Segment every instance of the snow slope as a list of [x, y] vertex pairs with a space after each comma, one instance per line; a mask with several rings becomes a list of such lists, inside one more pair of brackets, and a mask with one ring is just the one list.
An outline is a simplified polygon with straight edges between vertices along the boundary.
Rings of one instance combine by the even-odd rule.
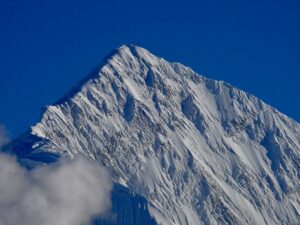
[[89, 75], [76, 87], [54, 105], [46, 107], [41, 120], [8, 147], [12, 151], [16, 152], [22, 162], [31, 165], [37, 161], [50, 162], [60, 155], [72, 157], [77, 154], [82, 154], [94, 160], [98, 160], [110, 168], [113, 172], [115, 182], [128, 188], [146, 199], [150, 214], [161, 224], [187, 225], [210, 224], [300, 224], [300, 125], [258, 99], [221, 81], [210, 80], [196, 73], [191, 69], [178, 63], [171, 63], [153, 55], [145, 49], [130, 45], [124, 45], [112, 53]]

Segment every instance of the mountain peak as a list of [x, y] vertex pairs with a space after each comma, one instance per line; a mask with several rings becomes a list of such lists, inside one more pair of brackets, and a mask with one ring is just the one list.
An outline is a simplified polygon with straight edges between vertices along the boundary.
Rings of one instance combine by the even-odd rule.
[[125, 44], [117, 48], [111, 52], [103, 59], [101, 63], [97, 66], [85, 77], [81, 80], [72, 88], [67, 92], [67, 94], [56, 102], [55, 105], [63, 103], [65, 101], [67, 101], [80, 91], [84, 85], [90, 82], [91, 80], [100, 78], [98, 77], [104, 74], [101, 72], [110, 68], [116, 69], [120, 67], [128, 67], [132, 66], [132, 62], [138, 63], [142, 63], [150, 67], [157, 65], [159, 60], [162, 60], [151, 53], [147, 50], [141, 47], [136, 46], [132, 44]]
[[122, 56], [123, 60], [126, 61], [130, 61], [134, 58], [141, 60], [145, 63], [149, 65], [157, 65], [157, 60], [158, 62], [159, 58], [146, 49], [132, 44], [128, 44], [130, 45], [123, 45], [115, 50], [116, 53], [114, 55], [113, 53], [111, 58], [113, 58], [117, 56], [115, 55]]
[[116, 183], [127, 187], [145, 198], [152, 207], [152, 216], [159, 221], [163, 217], [167, 224], [185, 225], [208, 224], [296, 224], [300, 218], [299, 174], [300, 166], [300, 125], [272, 108], [255, 97], [222, 82], [212, 80], [202, 77], [189, 68], [177, 63], [172, 63], [155, 56], [145, 49], [131, 45], [123, 45], [111, 54], [88, 76], [75, 88], [55, 105], [47, 108], [38, 123], [32, 127], [31, 132], [15, 141], [11, 149], [22, 146], [21, 158], [28, 161], [39, 161], [39, 153], [50, 153], [71, 157], [80, 154], [102, 163], [111, 169]]
[[146, 49], [133, 44], [124, 44], [115, 50], [119, 51], [120, 53], [127, 52], [127, 53], [130, 52], [137, 57], [145, 55], [152, 55], [153, 57], [153, 54], [151, 53]]

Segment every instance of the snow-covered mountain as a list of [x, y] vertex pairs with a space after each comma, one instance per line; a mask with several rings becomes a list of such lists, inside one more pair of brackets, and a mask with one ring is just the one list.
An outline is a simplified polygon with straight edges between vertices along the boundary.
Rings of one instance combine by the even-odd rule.
[[[88, 76], [76, 87], [54, 105], [46, 107], [39, 122], [33, 126], [23, 135], [10, 144], [6, 149], [16, 153], [21, 161], [29, 167], [40, 162], [50, 162], [60, 155], [72, 157], [78, 154], [100, 161], [112, 170], [115, 183], [129, 190], [126, 196], [137, 194], [142, 200], [131, 207], [140, 208], [142, 203], [145, 211], [153, 217], [158, 224], [188, 225], [211, 224], [300, 224], [300, 128], [299, 124], [253, 96], [233, 87], [222, 81], [210, 80], [196, 73], [191, 69], [178, 63], [172, 63], [155, 56], [143, 48], [125, 45], [114, 51]], [[136, 216], [126, 223], [138, 224], [147, 222], [136, 222]], [[116, 208], [115, 213], [122, 211], [122, 204], [118, 201], [120, 206]], [[123, 209], [128, 210], [128, 204], [124, 203]], [[123, 219], [127, 216], [123, 211]], [[138, 210], [134, 215], [144, 210]], [[150, 221], [147, 215], [145, 220]]]

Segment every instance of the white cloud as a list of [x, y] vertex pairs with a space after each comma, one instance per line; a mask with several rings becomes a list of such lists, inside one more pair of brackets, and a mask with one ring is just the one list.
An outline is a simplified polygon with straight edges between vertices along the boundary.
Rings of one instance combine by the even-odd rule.
[[0, 149], [6, 144], [10, 141], [8, 133], [4, 126], [0, 124]]
[[88, 224], [91, 218], [104, 214], [111, 206], [110, 194], [113, 186], [110, 173], [103, 167], [94, 162], [81, 158], [77, 158], [73, 160], [67, 160], [61, 161], [56, 164], [42, 166], [29, 172], [18, 165], [15, 159], [8, 155], [0, 154], [0, 225], [15, 225], [19, 224], [26, 225], [79, 225]]

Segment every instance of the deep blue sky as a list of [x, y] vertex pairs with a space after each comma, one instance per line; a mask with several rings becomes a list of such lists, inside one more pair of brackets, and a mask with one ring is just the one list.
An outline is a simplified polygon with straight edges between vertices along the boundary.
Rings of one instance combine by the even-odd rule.
[[177, 61], [189, 66], [198, 72], [208, 77], [226, 81], [257, 96], [299, 122], [300, 119], [300, 0], [236, 0], [154, 1], [140, 1], [87, 0], [83, 1], [43, 0], [0, 0], [0, 122], [6, 126], [14, 137], [38, 120], [43, 106], [53, 103], [94, 67], [112, 50], [125, 43], [132, 43], [146, 48], [157, 55], [171, 61]]

